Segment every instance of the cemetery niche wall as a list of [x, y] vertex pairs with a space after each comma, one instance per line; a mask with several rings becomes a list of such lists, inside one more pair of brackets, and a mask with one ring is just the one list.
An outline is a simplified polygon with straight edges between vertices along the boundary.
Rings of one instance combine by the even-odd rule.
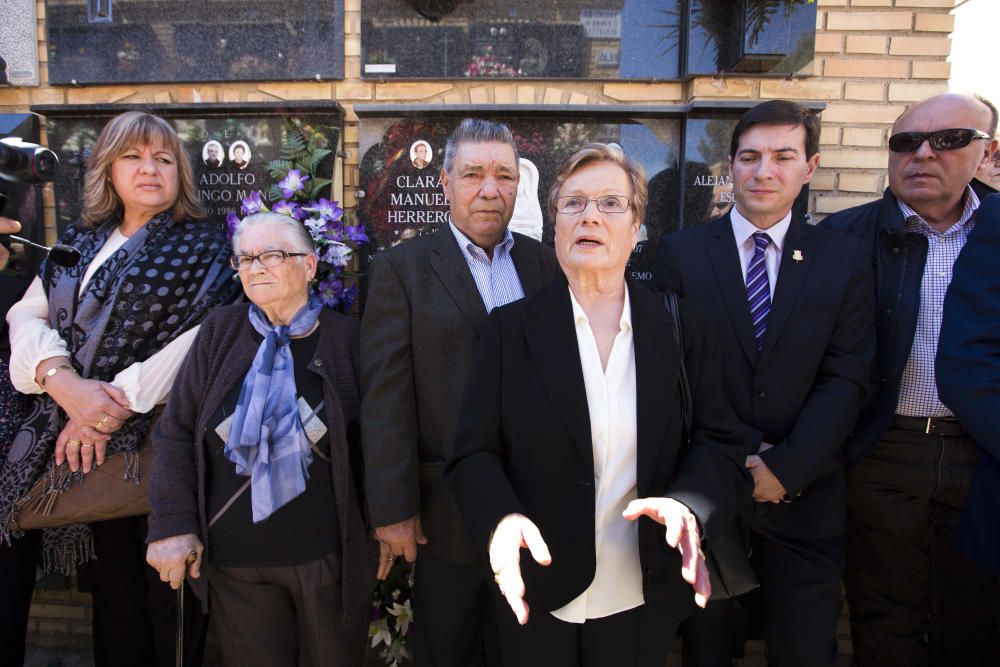
[[[625, 107], [566, 110], [476, 108], [462, 111], [453, 107], [409, 109], [405, 115], [387, 105], [355, 105], [360, 121], [361, 166], [358, 213], [370, 240], [369, 251], [376, 252], [431, 233], [450, 221], [449, 207], [440, 183], [446, 139], [465, 115], [489, 117], [509, 123], [514, 133], [521, 159], [521, 180], [510, 228], [552, 245], [553, 223], [545, 205], [557, 166], [567, 157], [588, 142], [615, 142], [645, 167], [649, 181], [649, 205], [628, 270], [634, 279], [650, 283], [655, 262], [655, 250], [659, 237], [687, 226], [702, 224], [725, 214], [732, 203], [732, 185], [728, 175], [729, 136], [744, 108], [696, 109], [678, 106], [656, 112]], [[806, 211], [808, 190], [804, 188], [795, 206], [802, 212]]]
[[815, 40], [816, 0], [545, 0], [475, 0], [362, 0], [362, 76], [370, 78], [447, 78], [638, 79], [682, 79], [691, 75], [735, 72], [780, 75], [811, 75]]

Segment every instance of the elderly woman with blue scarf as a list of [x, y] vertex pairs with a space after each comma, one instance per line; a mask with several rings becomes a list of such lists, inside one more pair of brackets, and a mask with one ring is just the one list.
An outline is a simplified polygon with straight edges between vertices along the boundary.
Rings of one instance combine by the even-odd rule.
[[187, 577], [206, 607], [210, 601], [226, 665], [361, 665], [368, 622], [368, 600], [374, 583], [377, 546], [368, 537], [360, 494], [360, 453], [358, 365], [359, 326], [356, 320], [322, 308], [308, 288], [318, 266], [312, 239], [300, 222], [275, 212], [245, 217], [233, 237], [233, 262], [250, 303], [218, 309], [207, 317], [176, 380], [172, 396], [154, 433], [147, 560], [174, 589]]

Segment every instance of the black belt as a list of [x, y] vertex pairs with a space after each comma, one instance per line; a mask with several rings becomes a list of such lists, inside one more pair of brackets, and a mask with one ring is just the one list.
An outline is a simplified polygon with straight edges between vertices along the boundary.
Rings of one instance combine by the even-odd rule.
[[930, 434], [946, 436], [957, 436], [966, 434], [965, 430], [955, 417], [918, 417], [895, 415], [890, 423], [892, 427], [904, 430], [921, 432], [925, 434]]

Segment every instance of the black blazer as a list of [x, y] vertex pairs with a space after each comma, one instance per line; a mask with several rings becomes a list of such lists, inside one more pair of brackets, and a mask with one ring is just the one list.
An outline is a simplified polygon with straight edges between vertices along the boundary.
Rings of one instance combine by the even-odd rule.
[[[529, 606], [548, 611], [562, 607], [588, 588], [595, 573], [594, 465], [587, 399], [567, 283], [561, 276], [535, 296], [495, 310], [477, 352], [464, 398], [455, 453], [448, 467], [448, 478], [478, 553], [486, 554], [491, 531], [506, 514], [522, 513], [536, 523], [553, 556], [551, 566], [541, 567], [525, 554], [521, 559]], [[708, 540], [735, 512], [738, 498], [747, 496], [752, 483], [743, 463], [753, 437], [736, 419], [720, 388], [718, 345], [708, 316], [691, 304], [681, 303], [686, 363], [695, 407], [691, 445], [682, 463], [682, 419], [678, 381], [679, 351], [671, 331], [672, 322], [658, 295], [635, 283], [629, 283], [636, 368], [637, 410], [637, 488], [639, 497], [668, 495], [686, 504], [700, 520]], [[643, 517], [638, 528], [646, 600], [666, 597], [681, 604], [692, 604], [693, 592], [680, 576], [680, 554], [665, 545], [663, 527]]]
[[793, 218], [785, 239], [777, 285], [772, 288], [772, 305], [762, 350], [758, 355], [752, 329], [741, 266], [729, 214], [718, 220], [662, 237], [657, 256], [656, 281], [661, 288], [673, 290], [708, 310], [719, 329], [725, 390], [740, 420], [758, 430], [758, 439], [777, 445], [761, 457], [793, 498], [789, 504], [752, 503], [754, 520], [790, 536], [805, 538], [832, 537], [843, 533], [845, 506], [842, 447], [870, 390], [870, 368], [874, 355], [874, 286], [870, 249], [856, 238], [808, 225], [803, 219]]
[[[447, 224], [430, 236], [420, 237], [376, 255], [371, 266], [366, 309], [362, 321], [361, 348], [362, 376], [362, 426], [367, 500], [372, 526], [388, 525], [419, 514], [428, 540], [427, 551], [454, 562], [471, 562], [475, 559], [455, 504], [443, 481], [444, 464], [452, 451], [459, 414], [459, 404], [474, 351], [487, 321], [487, 312], [467, 264]], [[516, 232], [511, 254], [524, 292], [527, 296], [552, 280], [559, 271], [552, 249]]]
[[1000, 422], [996, 419], [1000, 411], [1000, 274], [996, 266], [1000, 253], [1000, 194], [985, 198], [976, 214], [975, 227], [954, 266], [953, 275], [945, 301], [936, 362], [936, 374], [940, 397], [979, 444], [981, 453], [959, 522], [955, 540], [965, 554], [994, 573], [1000, 574]]

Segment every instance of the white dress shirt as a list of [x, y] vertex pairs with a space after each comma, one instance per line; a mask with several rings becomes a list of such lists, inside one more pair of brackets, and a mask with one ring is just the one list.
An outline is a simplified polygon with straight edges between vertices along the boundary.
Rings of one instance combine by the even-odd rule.
[[637, 523], [623, 518], [622, 513], [630, 501], [637, 498], [637, 434], [636, 371], [629, 295], [627, 289], [619, 327], [605, 370], [602, 366], [596, 342], [586, 314], [570, 291], [589, 412], [594, 463], [595, 489], [595, 536], [596, 566], [594, 579], [583, 593], [564, 607], [550, 612], [557, 618], [566, 622], [579, 623], [636, 608], [644, 604]]
[[774, 294], [780, 266], [781, 255], [784, 243], [791, 222], [791, 211], [780, 221], [768, 229], [764, 230], [757, 227], [740, 213], [735, 205], [730, 212], [730, 216], [741, 264], [741, 274], [745, 279], [748, 267], [754, 254], [755, 246], [753, 235], [758, 232], [764, 232], [769, 236], [771, 241], [765, 251], [765, 262], [770, 292], [772, 299]]
[[450, 221], [449, 225], [465, 259], [484, 304], [487, 313], [498, 307], [525, 297], [523, 289], [510, 253], [515, 241], [509, 229], [505, 230], [504, 239], [494, 247], [492, 260], [483, 249], [473, 243], [454, 223]]
[[[47, 297], [40, 279], [36, 277], [21, 300], [9, 309], [7, 316], [11, 346], [10, 375], [15, 389], [26, 394], [40, 394], [45, 391], [35, 382], [37, 365], [46, 359], [57, 356], [70, 357], [66, 345], [56, 330], [50, 327]], [[166, 400], [181, 363], [193, 342], [199, 327], [196, 326], [182, 334], [144, 362], [136, 362], [119, 372], [111, 382], [127, 394], [132, 411], [145, 413]], [[99, 252], [88, 266], [80, 282], [80, 293], [103, 262], [129, 239], [115, 229]]]

